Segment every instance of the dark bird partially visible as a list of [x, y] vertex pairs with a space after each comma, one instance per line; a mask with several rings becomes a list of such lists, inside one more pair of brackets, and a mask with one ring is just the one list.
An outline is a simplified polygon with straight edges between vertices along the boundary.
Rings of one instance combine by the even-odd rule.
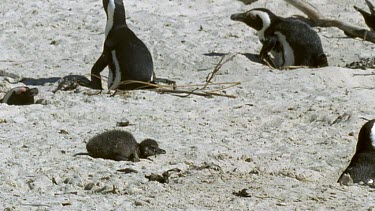
[[36, 88], [31, 88], [24, 86], [19, 86], [21, 87], [16, 87], [8, 91], [0, 102], [5, 103], [9, 105], [27, 105], [34, 104], [34, 95], [35, 97], [38, 93], [38, 89]]
[[375, 126], [374, 128], [375, 119], [370, 121], [363, 125], [359, 133], [358, 140], [356, 147], [356, 151], [350, 162], [349, 166], [346, 169], [341, 175], [338, 182], [345, 184], [348, 176], [354, 183], [358, 183], [362, 182], [369, 185], [374, 185], [375, 179]]
[[358, 8], [359, 7], [354, 6], [354, 9], [361, 13], [364, 18], [366, 25], [373, 31], [375, 31], [375, 9], [373, 5], [370, 1], [366, 0], [365, 0], [367, 4], [370, 11], [370, 13], [367, 12], [362, 9]]

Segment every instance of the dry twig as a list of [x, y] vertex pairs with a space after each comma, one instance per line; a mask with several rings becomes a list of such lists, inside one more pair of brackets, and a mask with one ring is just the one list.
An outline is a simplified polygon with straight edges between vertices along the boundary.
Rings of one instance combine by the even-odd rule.
[[292, 5], [307, 15], [310, 19], [314, 21], [317, 26], [324, 27], [335, 27], [343, 31], [348, 35], [354, 38], [357, 37], [370, 42], [375, 43], [375, 32], [369, 31], [365, 29], [363, 29], [353, 25], [346, 22], [334, 19], [330, 19], [325, 17], [313, 6], [306, 1], [304, 0], [283, 0]]
[[[240, 84], [240, 82], [228, 82], [212, 83], [212, 81], [224, 64], [232, 60], [237, 54], [234, 54], [224, 61], [225, 56], [222, 57], [219, 62], [215, 67], [212, 72], [207, 75], [205, 84], [201, 84], [175, 85], [164, 85], [151, 83], [147, 82], [137, 81], [130, 80], [122, 82], [122, 84], [130, 84], [135, 83], [140, 84], [144, 84], [144, 87], [140, 87], [139, 89], [146, 88], [149, 90], [158, 92], [159, 93], [171, 93], [177, 96], [182, 97], [187, 97], [191, 95], [195, 95], [207, 97], [219, 96], [231, 98], [235, 98], [237, 96], [221, 93], [226, 89], [236, 86]], [[196, 87], [191, 90], [187, 90], [179, 89], [184, 87]], [[206, 89], [210, 86], [217, 86], [220, 88], [212, 89]], [[111, 96], [116, 95], [116, 90]], [[187, 94], [185, 95], [179, 95], [181, 94]]]
[[215, 67], [213, 71], [207, 75], [206, 80], [206, 85], [201, 89], [205, 89], [210, 82], [211, 84], [212, 79], [215, 77], [218, 72], [222, 67], [224, 64], [232, 60], [233, 60], [233, 59], [237, 54], [237, 53], [233, 55], [224, 61], [223, 61], [226, 55], [222, 56], [222, 57], [219, 62]]

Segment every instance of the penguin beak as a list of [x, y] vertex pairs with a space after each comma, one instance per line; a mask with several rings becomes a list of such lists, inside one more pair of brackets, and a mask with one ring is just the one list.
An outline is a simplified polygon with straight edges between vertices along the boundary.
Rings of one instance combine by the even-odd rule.
[[32, 89], [27, 89], [25, 93], [26, 93], [27, 96], [36, 96], [38, 93], [38, 89], [36, 88], [30, 88]]
[[155, 149], [155, 154], [166, 154], [166, 151], [162, 149], [158, 148], [159, 149]]
[[237, 21], [245, 21], [246, 17], [247, 17], [246, 13], [235, 13], [237, 14], [232, 14], [230, 18], [232, 19], [230, 20]]

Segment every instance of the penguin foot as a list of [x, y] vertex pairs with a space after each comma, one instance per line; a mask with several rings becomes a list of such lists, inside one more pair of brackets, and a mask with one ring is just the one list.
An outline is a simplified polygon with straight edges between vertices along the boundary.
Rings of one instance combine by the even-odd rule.
[[174, 90], [176, 89], [176, 83], [175, 81], [163, 78], [155, 78], [153, 82], [157, 84], [158, 83], [163, 83], [168, 85], [172, 85]]
[[317, 67], [324, 67], [328, 66], [328, 60], [326, 54], [322, 54], [318, 56], [317, 61]]

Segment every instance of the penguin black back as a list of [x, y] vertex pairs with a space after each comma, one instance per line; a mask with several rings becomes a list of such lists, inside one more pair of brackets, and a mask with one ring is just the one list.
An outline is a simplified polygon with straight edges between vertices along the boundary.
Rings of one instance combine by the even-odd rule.
[[361, 182], [367, 183], [370, 181], [375, 181], [375, 128], [374, 126], [375, 120], [371, 120], [364, 124], [361, 129], [358, 136], [358, 141], [356, 147], [356, 151], [354, 155], [351, 160], [349, 165], [339, 178], [338, 182], [342, 182], [344, 174], [349, 174], [355, 184]]
[[38, 93], [38, 89], [36, 88], [31, 88], [23, 86], [19, 86], [21, 87], [16, 87], [8, 91], [0, 102], [5, 103], [9, 105], [27, 105], [34, 104], [34, 95], [35, 97]]
[[304, 22], [297, 20], [288, 19], [287, 21], [283, 21], [276, 25], [273, 29], [269, 28], [264, 34], [268, 35], [281, 33], [280, 34], [281, 39], [285, 38], [292, 48], [294, 53], [294, 65], [299, 66], [321, 67], [328, 66], [327, 58], [323, 50], [320, 38], [314, 30]]

